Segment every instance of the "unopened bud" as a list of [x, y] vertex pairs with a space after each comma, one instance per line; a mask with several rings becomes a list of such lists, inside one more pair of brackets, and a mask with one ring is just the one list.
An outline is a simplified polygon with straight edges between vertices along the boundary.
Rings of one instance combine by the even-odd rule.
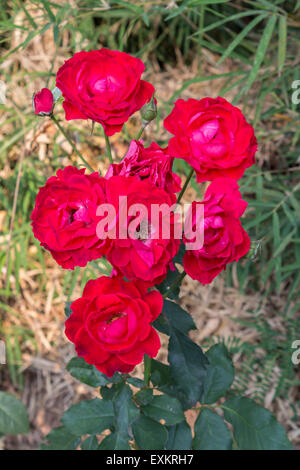
[[34, 112], [36, 115], [43, 116], [50, 116], [52, 113], [54, 104], [54, 100], [52, 92], [47, 88], [43, 88], [42, 90], [37, 93], [33, 95], [32, 105], [33, 105]]
[[146, 126], [156, 117], [157, 113], [157, 102], [154, 96], [154, 94], [151, 99], [142, 109], [142, 124], [144, 128]]
[[259, 254], [260, 254], [261, 248], [262, 240], [254, 240], [250, 242], [252, 243], [251, 244], [249, 252], [246, 254], [246, 258], [250, 259], [252, 261], [256, 260]]

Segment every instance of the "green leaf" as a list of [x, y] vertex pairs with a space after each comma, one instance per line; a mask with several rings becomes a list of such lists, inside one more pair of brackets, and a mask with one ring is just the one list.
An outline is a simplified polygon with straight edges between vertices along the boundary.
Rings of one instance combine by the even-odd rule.
[[115, 435], [116, 439], [115, 440], [114, 449], [121, 450], [127, 450], [129, 445], [128, 441], [130, 438], [129, 432], [129, 428], [134, 421], [138, 418], [140, 413], [139, 410], [133, 402], [132, 399], [132, 392], [129, 386], [124, 384], [114, 386], [119, 389], [115, 395], [113, 401], [113, 405], [115, 417], [115, 424], [114, 428], [116, 429]]
[[90, 436], [84, 440], [81, 444], [81, 449], [84, 450], [97, 450], [99, 445], [97, 440], [96, 436]]
[[103, 399], [108, 401], [112, 401], [118, 390], [115, 385], [114, 385], [110, 387], [106, 386], [102, 386], [101, 389], [101, 395]]
[[207, 408], [201, 410], [194, 427], [195, 436], [193, 440], [193, 450], [232, 450], [232, 437], [226, 425], [223, 420], [219, 415]]
[[134, 377], [128, 377], [126, 382], [137, 388], [141, 388], [145, 386], [145, 382], [142, 380], [138, 378]]
[[153, 359], [151, 361], [151, 380], [152, 384], [156, 387], [162, 392], [175, 397], [179, 399], [184, 409], [185, 410], [190, 408], [190, 402], [187, 398], [185, 394], [178, 386], [171, 375], [170, 366], [159, 362]]
[[[180, 274], [177, 268], [173, 271], [169, 269], [166, 277], [161, 283], [156, 286], [159, 291], [161, 294], [165, 294], [176, 281], [177, 279]], [[177, 287], [172, 290], [168, 296], [169, 298], [177, 300], [179, 295], [180, 289], [180, 285], [179, 283]]]
[[176, 383], [185, 394], [191, 405], [194, 405], [199, 399], [202, 393], [204, 380], [205, 379], [208, 362], [200, 347], [196, 344], [187, 336], [176, 329], [172, 328], [168, 347], [169, 351], [168, 358], [170, 366], [171, 375]]
[[138, 404], [144, 406], [149, 404], [153, 399], [153, 390], [150, 388], [146, 388], [141, 390], [135, 395], [135, 400], [137, 403]]
[[106, 429], [110, 429], [113, 425], [114, 419], [114, 410], [111, 401], [96, 399], [80, 402], [79, 404], [73, 405], [63, 414], [62, 421], [63, 423], [74, 435], [79, 436], [86, 434], [98, 434]]
[[160, 390], [162, 389], [169, 390], [174, 386], [176, 385], [171, 375], [169, 366], [158, 361], [154, 359], [151, 359], [151, 381], [156, 388], [157, 386]]
[[168, 450], [190, 450], [192, 443], [192, 435], [191, 430], [189, 426], [185, 420], [175, 425], [167, 427], [168, 433], [168, 440], [165, 449]]
[[139, 419], [133, 423], [132, 428], [133, 434], [137, 445], [140, 450], [163, 450], [167, 442], [168, 437], [168, 433], [166, 427], [154, 420], [148, 417], [141, 415]]
[[45, 440], [49, 441], [49, 444], [41, 444], [40, 449], [43, 450], [75, 450], [78, 446], [80, 442], [80, 437], [76, 436], [69, 431], [66, 427], [62, 426], [55, 428], [46, 436]]
[[25, 434], [29, 432], [29, 422], [27, 413], [26, 409], [21, 401], [13, 395], [6, 392], [0, 391], [0, 433], [11, 435], [20, 434]]
[[257, 51], [253, 62], [253, 66], [251, 71], [245, 88], [245, 92], [248, 92], [253, 84], [260, 69], [260, 67], [265, 57], [266, 52], [273, 33], [274, 28], [277, 20], [277, 17], [274, 13], [269, 19], [267, 23], [257, 49]]
[[167, 321], [163, 321], [164, 319], [163, 315], [160, 315], [157, 320], [153, 324], [153, 326], [163, 333], [170, 335], [170, 332], [169, 324], [181, 331], [184, 333], [187, 333], [191, 330], [195, 330], [196, 326], [191, 315], [174, 302], [168, 300], [164, 300], [163, 308], [163, 312], [166, 317]]
[[113, 432], [104, 438], [101, 442], [98, 448], [98, 450], [131, 450], [130, 446], [128, 442], [128, 438], [123, 438], [115, 432]]
[[89, 364], [82, 358], [78, 357], [73, 357], [69, 362], [66, 367], [69, 373], [74, 377], [80, 381], [92, 387], [98, 387], [106, 385], [110, 382], [109, 378], [106, 379], [105, 375], [98, 371], [94, 366]]
[[159, 422], [162, 419], [164, 419], [167, 426], [172, 426], [178, 423], [183, 421], [185, 418], [181, 405], [177, 398], [169, 396], [165, 394], [163, 395], [154, 396], [153, 400], [146, 406], [142, 406], [142, 410], [145, 415]]
[[239, 448], [243, 450], [289, 450], [293, 448], [286, 435], [284, 428], [278, 423], [273, 415], [266, 409], [260, 406], [250, 399], [246, 398], [234, 398], [226, 401], [222, 407], [224, 410], [224, 419], [233, 425], [234, 437]]
[[214, 403], [222, 397], [223, 397], [231, 385], [234, 379], [234, 369], [232, 361], [228, 354], [226, 347], [221, 343], [212, 346], [205, 354], [209, 361], [209, 364], [204, 382], [203, 392], [201, 396], [200, 402], [204, 404], [209, 404]]
[[160, 314], [152, 324], [154, 328], [164, 334], [169, 335], [169, 326], [167, 321], [164, 315]]

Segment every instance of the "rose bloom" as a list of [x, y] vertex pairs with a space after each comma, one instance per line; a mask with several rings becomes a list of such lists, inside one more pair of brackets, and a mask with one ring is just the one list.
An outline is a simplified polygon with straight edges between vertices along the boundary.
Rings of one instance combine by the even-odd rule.
[[246, 120], [241, 111], [223, 98], [217, 98], [205, 98], [200, 100], [190, 99], [186, 101], [180, 99], [176, 101], [175, 106], [170, 115], [164, 121], [165, 128], [175, 136], [169, 141], [169, 152], [172, 156], [185, 159], [195, 170], [198, 182], [210, 181], [223, 176], [240, 179], [247, 168], [255, 163], [255, 155], [257, 148], [257, 142], [253, 128]]
[[54, 101], [52, 91], [47, 88], [43, 88], [42, 90], [36, 93], [33, 97], [33, 106], [35, 114], [36, 115], [50, 115], [53, 109]]
[[77, 53], [71, 58], [58, 70], [56, 84], [65, 99], [63, 105], [67, 120], [78, 119], [90, 119], [103, 125], [105, 133], [109, 136], [121, 130], [123, 125], [130, 117], [134, 113], [150, 100], [154, 92], [154, 87], [149, 83], [140, 79], [145, 67], [142, 61], [125, 53], [103, 49], [88, 52], [84, 51]]
[[85, 176], [85, 170], [70, 166], [58, 170], [55, 176], [50, 177], [40, 190], [36, 198], [35, 207], [31, 215], [32, 224], [34, 236], [40, 241], [42, 246], [49, 250], [55, 260], [64, 268], [74, 269], [75, 266], [85, 266], [87, 262], [103, 256], [108, 242], [98, 238], [96, 234], [96, 226], [99, 219], [96, 215], [97, 206], [106, 200], [104, 191], [105, 179], [100, 177], [96, 172]]
[[[204, 205], [204, 243], [202, 248], [194, 250], [187, 250], [182, 261], [186, 272], [192, 279], [196, 279], [204, 285], [210, 283], [222, 270], [226, 269], [227, 264], [238, 260], [248, 252], [250, 248], [250, 240], [248, 235], [242, 227], [240, 219], [247, 206], [247, 202], [242, 199], [237, 182], [229, 178], [220, 178], [213, 181], [209, 186], [202, 202], [193, 202], [192, 207], [192, 220], [195, 224], [195, 211], [196, 205], [200, 204]], [[190, 242], [185, 235], [183, 238], [184, 243]]]
[[[179, 248], [180, 239], [175, 239], [174, 236], [178, 221], [177, 217], [172, 211], [169, 218], [167, 213], [176, 201], [175, 195], [157, 187], [146, 180], [142, 181], [137, 177], [113, 176], [107, 180], [106, 191], [107, 202], [113, 206], [116, 212], [115, 227], [111, 224], [110, 229], [115, 229], [116, 237], [112, 234], [109, 250], [106, 255], [108, 260], [115, 268], [114, 273], [119, 273], [131, 280], [141, 280], [146, 282], [149, 287], [164, 280], [169, 268], [173, 269], [172, 260]], [[154, 204], [159, 205], [164, 204], [165, 210], [164, 215], [158, 222], [152, 215], [151, 209]], [[119, 210], [119, 197], [127, 197], [127, 211], [121, 203]], [[140, 208], [130, 213], [134, 204], [140, 204], [147, 210], [146, 214]], [[119, 237], [120, 229], [125, 236]]]
[[116, 175], [125, 176], [133, 176], [137, 175], [141, 180], [148, 179], [154, 184], [168, 192], [174, 193], [180, 191], [181, 187], [181, 181], [179, 176], [172, 172], [173, 159], [168, 154], [167, 149], [160, 148], [158, 144], [153, 142], [146, 149], [140, 141], [132, 140], [127, 154], [119, 164], [111, 164], [106, 175], [106, 179]]
[[88, 281], [84, 289], [82, 297], [73, 302], [70, 307], [72, 312], [65, 324], [65, 334], [74, 343], [78, 356], [83, 357], [87, 363], [92, 364], [99, 370], [110, 377], [117, 371], [124, 373], [132, 371], [135, 366], [142, 361], [144, 354], [155, 358], [160, 347], [160, 340], [158, 335], [151, 324], [160, 314], [163, 304], [163, 299], [160, 293], [154, 289], [148, 293], [143, 283], [135, 282], [127, 282], [121, 279], [114, 279], [103, 276], [95, 280]]

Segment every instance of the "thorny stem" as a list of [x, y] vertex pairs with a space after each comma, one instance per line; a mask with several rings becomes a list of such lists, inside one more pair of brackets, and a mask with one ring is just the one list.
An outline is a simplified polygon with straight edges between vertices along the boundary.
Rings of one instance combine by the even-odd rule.
[[177, 199], [177, 204], [179, 204], [184, 193], [192, 177], [194, 170], [195, 169], [191, 168], [190, 173], [189, 173], [187, 178], [181, 191]]
[[60, 131], [66, 139], [71, 146], [72, 148], [85, 165], [90, 171], [94, 172], [94, 170], [88, 163], [82, 155], [78, 150], [74, 144], [68, 136], [63, 128], [60, 124], [59, 122], [53, 114], [52, 116], [50, 116], [52, 120], [56, 125]]

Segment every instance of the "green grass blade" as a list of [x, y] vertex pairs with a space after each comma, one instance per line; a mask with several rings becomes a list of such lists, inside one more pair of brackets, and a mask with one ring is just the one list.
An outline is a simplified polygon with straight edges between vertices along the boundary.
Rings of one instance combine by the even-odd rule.
[[287, 17], [285, 16], [280, 16], [279, 21], [279, 35], [278, 56], [278, 71], [282, 71], [285, 61], [286, 56], [287, 36]]
[[261, 14], [252, 20], [236, 37], [227, 48], [222, 56], [217, 63], [217, 65], [220, 65], [232, 52], [255, 26], [261, 21], [266, 18], [267, 14], [265, 13]]
[[257, 52], [255, 56], [252, 69], [250, 73], [248, 81], [246, 85], [245, 92], [249, 91], [257, 76], [261, 65], [265, 57], [276, 23], [277, 19], [277, 15], [272, 15], [269, 19], [266, 26], [258, 46]]

